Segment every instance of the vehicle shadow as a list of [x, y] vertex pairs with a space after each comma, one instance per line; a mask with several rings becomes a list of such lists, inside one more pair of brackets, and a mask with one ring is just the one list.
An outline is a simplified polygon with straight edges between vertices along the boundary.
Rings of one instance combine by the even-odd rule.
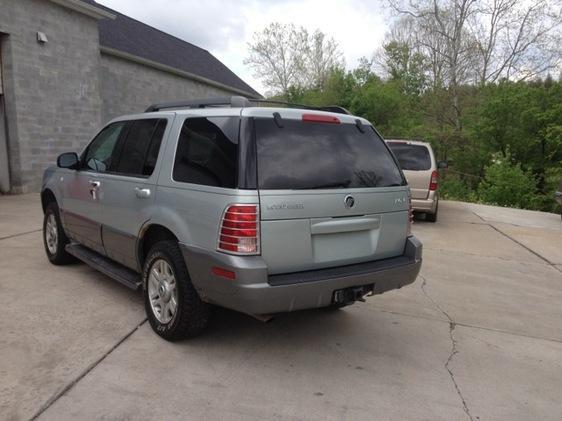
[[[188, 350], [208, 350], [219, 347], [231, 348], [234, 343], [245, 343], [252, 348], [269, 347], [273, 344], [281, 349], [295, 347], [326, 347], [338, 350], [342, 344], [359, 342], [367, 330], [370, 337], [369, 341], [384, 337], [385, 325], [390, 323], [384, 314], [374, 311], [363, 311], [359, 306], [368, 306], [368, 304], [357, 303], [351, 306], [337, 310], [330, 310], [321, 308], [277, 314], [270, 321], [265, 322], [248, 315], [221, 307], [213, 306], [209, 324], [200, 336], [172, 343], [158, 341], [162, 345]], [[96, 288], [104, 288], [121, 301], [135, 306], [135, 311], [144, 312], [142, 291], [133, 291], [101, 273], [84, 265], [85, 278], [98, 283]], [[78, 262], [77, 269], [82, 265]]]
[[426, 215], [425, 213], [421, 213], [415, 212], [414, 215], [413, 221], [416, 222], [428, 223], [429, 221], [426, 220]]
[[[230, 343], [244, 339], [266, 343], [274, 343], [280, 346], [290, 344], [297, 346], [307, 343], [310, 347], [310, 340], [314, 337], [314, 342], [321, 344], [327, 341], [333, 344], [339, 345], [338, 341], [343, 341], [363, 334], [361, 327], [368, 323], [364, 316], [350, 307], [338, 310], [317, 309], [305, 310], [275, 315], [270, 321], [264, 322], [256, 319], [251, 316], [224, 308], [214, 307], [213, 312], [208, 328], [195, 342], [213, 344]], [[194, 339], [180, 343], [191, 343]]]

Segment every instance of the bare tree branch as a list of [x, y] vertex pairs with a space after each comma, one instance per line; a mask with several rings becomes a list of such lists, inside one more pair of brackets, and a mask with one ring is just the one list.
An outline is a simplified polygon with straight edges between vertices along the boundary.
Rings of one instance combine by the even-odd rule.
[[291, 24], [272, 23], [262, 31], [254, 34], [253, 41], [248, 44], [249, 53], [244, 62], [254, 70], [254, 75], [261, 80], [272, 93], [286, 96], [292, 87], [306, 87], [323, 88], [332, 70], [344, 66], [343, 56], [335, 40], [327, 37], [324, 33], [317, 31], [310, 35], [306, 29], [302, 27], [298, 28]]

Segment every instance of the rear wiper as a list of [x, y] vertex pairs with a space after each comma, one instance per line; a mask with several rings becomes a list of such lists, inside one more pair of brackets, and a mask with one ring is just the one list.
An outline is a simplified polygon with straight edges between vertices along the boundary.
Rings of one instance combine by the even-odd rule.
[[360, 119], [356, 119], [355, 122], [355, 124], [357, 128], [361, 133], [365, 133], [365, 129], [363, 124], [362, 123]]
[[274, 112], [273, 115], [275, 124], [276, 124], [278, 128], [282, 128], [284, 127], [282, 118], [279, 112]]

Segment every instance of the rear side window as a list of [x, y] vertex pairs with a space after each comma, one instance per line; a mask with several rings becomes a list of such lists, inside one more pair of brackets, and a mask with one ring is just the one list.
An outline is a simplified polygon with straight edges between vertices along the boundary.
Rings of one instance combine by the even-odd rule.
[[306, 122], [298, 120], [284, 120], [281, 128], [276, 125], [273, 119], [255, 119], [255, 127], [257, 147], [258, 173], [258, 184], [260, 189], [324, 189], [386, 187], [405, 184], [403, 178], [392, 156], [382, 140], [371, 127], [366, 127], [363, 134], [354, 124], [329, 124]]
[[118, 173], [130, 175], [145, 176], [150, 176], [153, 172], [166, 124], [166, 119], [143, 119], [131, 122], [130, 127], [123, 145], [116, 171]]
[[235, 188], [237, 183], [237, 170], [238, 142], [240, 119], [236, 117], [210, 117], [206, 118], [188, 118], [184, 123], [178, 141], [173, 172], [173, 179], [177, 181], [217, 187]]
[[154, 170], [160, 149], [165, 129], [166, 129], [167, 121], [168, 120], [162, 119], [158, 122], [150, 143], [147, 154], [144, 164], [143, 169], [143, 175], [150, 176]]
[[397, 158], [403, 170], [409, 170], [420, 171], [429, 170], [431, 167], [431, 160], [428, 148], [422, 145], [418, 145], [401, 142], [387, 142], [390, 148]]

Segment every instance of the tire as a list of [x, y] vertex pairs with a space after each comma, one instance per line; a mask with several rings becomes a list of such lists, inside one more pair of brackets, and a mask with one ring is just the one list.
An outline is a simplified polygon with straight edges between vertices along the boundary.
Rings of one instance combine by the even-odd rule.
[[64, 231], [60, 218], [58, 206], [56, 202], [52, 202], [47, 205], [44, 216], [43, 227], [43, 241], [48, 260], [55, 265], [63, 265], [75, 261], [75, 258], [66, 252], [65, 246], [70, 242]]
[[204, 330], [208, 323], [210, 314], [210, 305], [203, 302], [192, 284], [180, 249], [175, 241], [166, 240], [155, 243], [151, 248], [145, 260], [142, 277], [143, 281], [143, 293], [147, 317], [154, 332], [166, 340], [174, 341], [197, 336]]
[[429, 222], [435, 222], [437, 221], [438, 213], [438, 202], [434, 213], [426, 213], [425, 220]]

